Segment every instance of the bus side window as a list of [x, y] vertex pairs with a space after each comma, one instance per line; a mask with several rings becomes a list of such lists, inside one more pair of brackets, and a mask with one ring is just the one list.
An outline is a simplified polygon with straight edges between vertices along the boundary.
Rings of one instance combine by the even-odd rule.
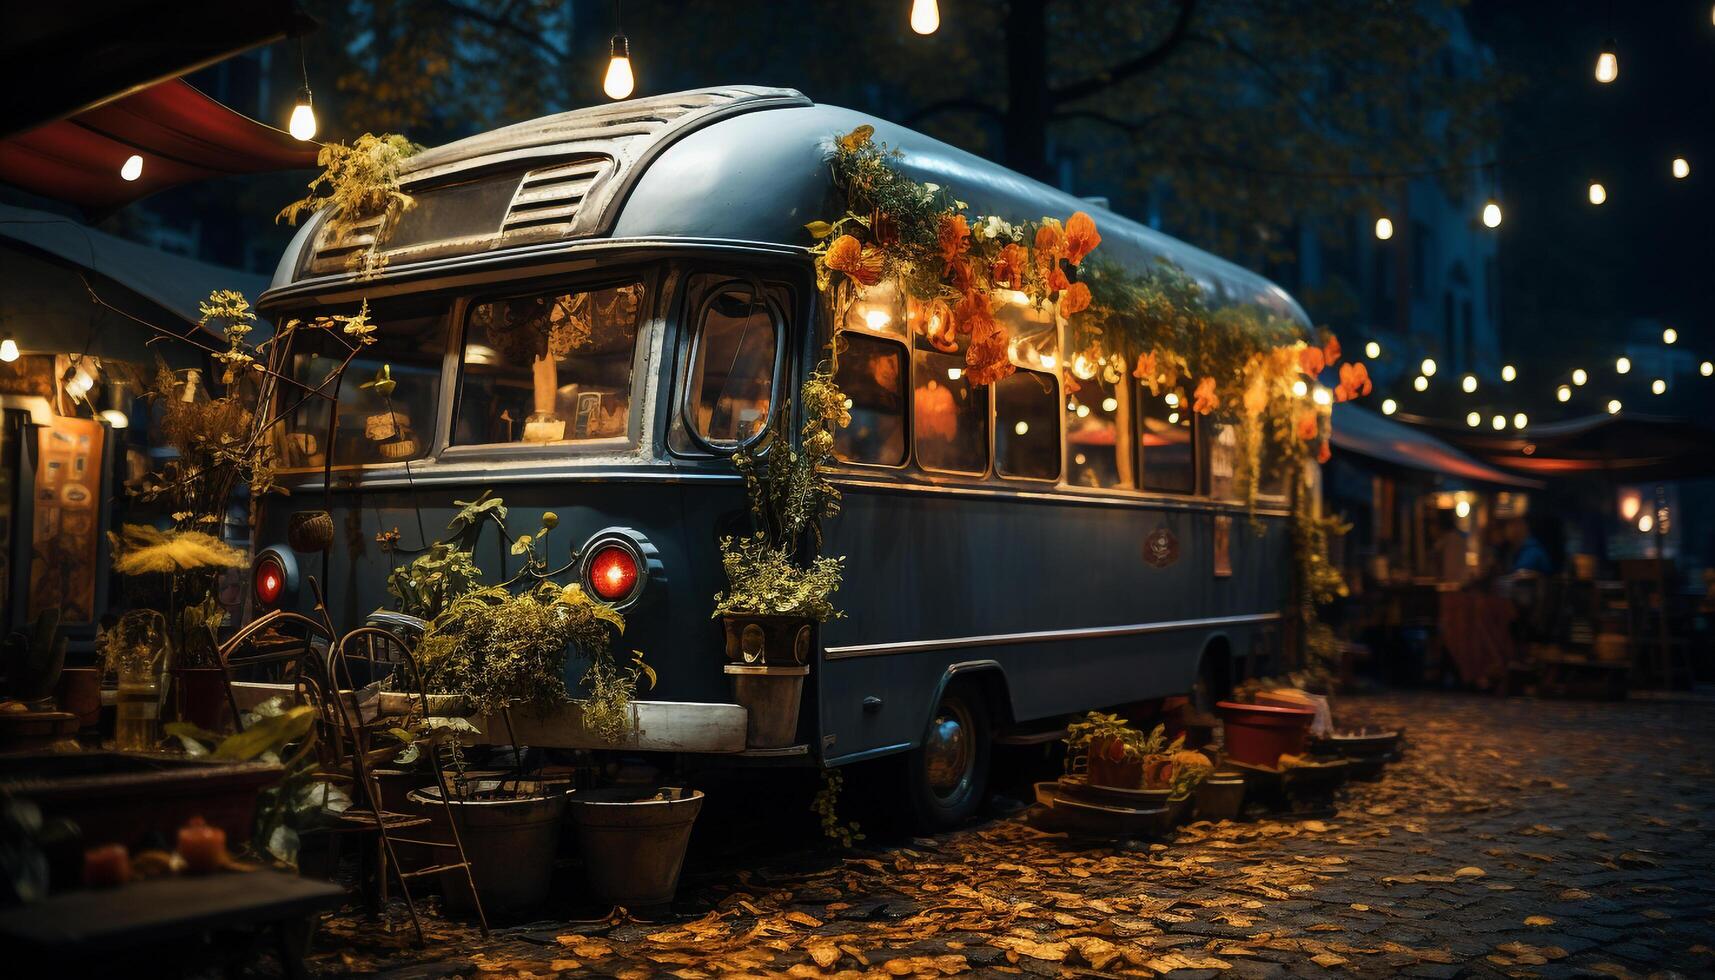
[[964, 376], [965, 358], [962, 353], [952, 354], [940, 353], [920, 338], [915, 341], [915, 383], [912, 414], [917, 460], [926, 469], [980, 475], [987, 471], [989, 418], [987, 388], [973, 388]]
[[1058, 478], [1061, 467], [1061, 444], [1059, 436], [1059, 394], [1056, 376], [1045, 372], [1021, 370], [995, 384], [996, 426], [996, 469], [1002, 476], [1049, 480]]
[[1136, 388], [1122, 375], [1120, 381], [1109, 383], [1098, 369], [1087, 381], [1076, 374], [1078, 389], [1067, 396], [1065, 407], [1069, 465], [1068, 483], [1075, 486], [1102, 488], [1135, 486], [1131, 452], [1133, 404]]
[[843, 461], [893, 466], [903, 465], [906, 457], [905, 416], [906, 389], [909, 376], [905, 346], [897, 341], [846, 331], [839, 335], [840, 350], [834, 380], [847, 401], [851, 423], [835, 431], [835, 455]]
[[1237, 446], [1237, 430], [1232, 425], [1210, 422], [1202, 430], [1209, 448], [1209, 485], [1211, 497], [1217, 500], [1238, 500], [1243, 496], [1236, 480]]
[[1173, 392], [1166, 392], [1158, 396], [1140, 386], [1138, 440], [1142, 490], [1188, 494], [1196, 491], [1196, 457], [1194, 451], [1194, 414]]
[[754, 438], [766, 428], [770, 416], [778, 342], [778, 322], [773, 304], [767, 299], [753, 300], [751, 287], [728, 282], [702, 304], [690, 384], [692, 421], [697, 435], [712, 446], [735, 447]]

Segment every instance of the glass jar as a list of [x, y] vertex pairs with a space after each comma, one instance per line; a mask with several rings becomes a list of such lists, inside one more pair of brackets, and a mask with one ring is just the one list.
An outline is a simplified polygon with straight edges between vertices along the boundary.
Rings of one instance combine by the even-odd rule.
[[166, 617], [154, 610], [135, 610], [125, 614], [114, 628], [110, 642], [110, 655], [117, 668], [119, 682], [116, 707], [115, 747], [122, 751], [152, 751], [158, 748], [160, 740], [161, 676], [168, 646]]

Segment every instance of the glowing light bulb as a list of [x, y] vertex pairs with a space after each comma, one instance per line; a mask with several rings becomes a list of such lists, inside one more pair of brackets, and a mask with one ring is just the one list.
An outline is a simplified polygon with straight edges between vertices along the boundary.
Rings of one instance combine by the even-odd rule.
[[[1715, 374], [1715, 362], [1706, 360], [1701, 362], [1699, 369], [1702, 376], [1708, 377]], [[13, 358], [6, 357], [6, 344], [0, 342], [0, 360], [9, 360], [16, 357], [15, 348], [14, 349]]]
[[1683, 157], [1675, 157], [1671, 163], [1671, 170], [1672, 176], [1676, 179], [1684, 179], [1689, 176], [1690, 168], [1688, 161]]
[[603, 88], [604, 92], [610, 99], [621, 100], [630, 97], [634, 89], [635, 81], [629, 55], [629, 40], [624, 34], [617, 34], [612, 37], [610, 45], [610, 62], [604, 77]]
[[1118, 405], [1117, 398], [1111, 397], [1104, 398], [1101, 404], [1103, 411], [1111, 414], [1117, 410]]
[[1609, 414], [1618, 414], [1622, 408], [1622, 402], [1618, 399], [1610, 399], [1607, 404], [1607, 410]]
[[947, 376], [950, 381], [958, 381], [962, 376], [963, 372], [961, 368], [954, 367], [947, 369]]
[[1611, 39], [1604, 43], [1596, 61], [1594, 72], [1595, 79], [1601, 84], [1609, 84], [1617, 80], [1619, 68], [1615, 42]]
[[1520, 412], [1515, 414], [1512, 419], [1512, 423], [1515, 429], [1524, 429], [1528, 423], [1528, 416], [1524, 413]]
[[1645, 533], [1652, 532], [1654, 525], [1654, 521], [1652, 516], [1646, 513], [1640, 516], [1637, 522], [1638, 531]]
[[1659, 396], [1664, 394], [1667, 389], [1667, 385], [1664, 379], [1653, 379], [1651, 386], [1652, 393]]
[[1466, 419], [1467, 425], [1474, 428], [1481, 424], [1481, 414], [1475, 411], [1472, 411], [1467, 414]]
[[1462, 499], [1457, 501], [1454, 508], [1457, 517], [1461, 519], [1469, 517], [1471, 509], [1469, 501]]
[[1515, 380], [1517, 375], [1516, 368], [1511, 364], [1505, 364], [1501, 370], [1501, 376], [1503, 381], [1509, 383]]
[[1485, 226], [1492, 229], [1500, 226], [1503, 219], [1503, 212], [1498, 201], [1491, 199], [1484, 207], [1482, 213], [1482, 221]]
[[1174, 407], [1178, 406], [1180, 399], [1176, 392], [1168, 392], [1164, 397], [1164, 403], [1170, 407]]
[[1382, 407], [1383, 414], [1391, 416], [1397, 412], [1398, 408], [1397, 402], [1391, 398], [1383, 400]]
[[1372, 340], [1366, 343], [1365, 350], [1366, 356], [1371, 359], [1378, 359], [1381, 355], [1381, 345], [1376, 341]]
[[318, 124], [307, 90], [295, 106], [289, 118], [288, 131], [296, 140], [307, 141], [313, 139], [317, 132]]
[[1322, 406], [1327, 406], [1332, 404], [1332, 394], [1331, 390], [1323, 386], [1318, 385], [1315, 389], [1313, 395], [1313, 400], [1315, 404]]
[[1297, 397], [1304, 397], [1308, 391], [1308, 386], [1305, 380], [1301, 378], [1294, 381], [1292, 385], [1292, 392]]
[[869, 329], [880, 330], [886, 327], [891, 321], [891, 315], [883, 310], [873, 309], [864, 312], [864, 320]]
[[1078, 404], [1075, 414], [1079, 418], [1084, 418], [1088, 416], [1091, 410], [1087, 404]]
[[1630, 372], [1632, 364], [1628, 357], [1622, 356], [1615, 361], [1615, 368], [1616, 372], [1623, 375]]
[[1180, 414], [1177, 412], [1171, 412], [1168, 417], [1168, 422], [1171, 424], [1178, 424], [1180, 420]]
[[1587, 383], [1588, 377], [1587, 373], [1583, 368], [1573, 370], [1571, 376], [1572, 380], [1575, 385], [1582, 386]]
[[1425, 358], [1420, 365], [1421, 374], [1425, 377], [1431, 377], [1436, 373], [1437, 365], [1435, 361], [1431, 358]]
[[1570, 386], [1562, 384], [1556, 390], [1556, 399], [1560, 402], [1564, 403], [1570, 400], [1572, 394]]
[[940, 25], [940, 19], [937, 0], [914, 0], [910, 14], [910, 25], [913, 31], [921, 35], [929, 35], [934, 33]]
[[17, 360], [21, 354], [14, 339], [8, 333], [0, 342], [0, 361], [9, 363]]
[[1461, 381], [1461, 386], [1464, 392], [1469, 393], [1474, 393], [1477, 388], [1478, 384], [1476, 377], [1471, 374], [1466, 374]]
[[1015, 433], [1020, 436], [1026, 435], [1029, 430], [1028, 422], [1021, 420], [1015, 424], [1014, 429]]
[[120, 170], [121, 178], [127, 181], [135, 181], [140, 178], [143, 168], [143, 158], [139, 155], [133, 154], [125, 160]]
[[1384, 241], [1389, 240], [1393, 237], [1394, 231], [1394, 225], [1390, 218], [1384, 216], [1378, 218], [1375, 223], [1374, 233], [1376, 238]]
[[1677, 342], [1678, 337], [1677, 329], [1670, 327], [1666, 327], [1663, 332], [1662, 337], [1664, 344], [1672, 345]]
[[1422, 392], [1427, 390], [1429, 383], [1427, 378], [1421, 375], [1414, 378], [1413, 386], [1416, 391]]
[[105, 409], [100, 412], [100, 417], [108, 423], [110, 427], [117, 430], [127, 428], [129, 424], [128, 416], [123, 411], [116, 409]]
[[1082, 453], [1079, 453], [1074, 456], [1074, 463], [1077, 465], [1084, 465], [1087, 461], [1086, 455]]
[[1495, 430], [1500, 431], [1505, 429], [1507, 421], [1504, 415], [1495, 415], [1492, 419], [1492, 426]]
[[1599, 206], [1605, 203], [1607, 199], [1607, 193], [1604, 185], [1599, 182], [1593, 181], [1589, 184], [1588, 191], [1588, 199], [1591, 204]]

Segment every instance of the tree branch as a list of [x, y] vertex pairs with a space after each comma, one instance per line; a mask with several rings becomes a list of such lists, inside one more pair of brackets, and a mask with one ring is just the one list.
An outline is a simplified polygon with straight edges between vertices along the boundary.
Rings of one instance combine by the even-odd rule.
[[1111, 67], [1089, 78], [1050, 90], [1049, 95], [1051, 104], [1078, 100], [1098, 93], [1119, 83], [1151, 71], [1165, 62], [1188, 34], [1197, 0], [1180, 0], [1178, 14], [1170, 31], [1157, 45], [1136, 58]]
[[1003, 115], [1000, 109], [972, 98], [955, 98], [933, 103], [916, 110], [905, 118], [903, 125], [914, 126], [926, 118], [947, 112], [966, 112], [984, 116], [993, 119], [999, 119]]
[[563, 62], [567, 59], [568, 54], [550, 43], [538, 32], [511, 19], [512, 5], [508, 6], [502, 15], [497, 15], [478, 9], [474, 9], [451, 0], [439, 0], [438, 5], [450, 13], [488, 26], [496, 30], [514, 35], [549, 53], [557, 60]]
[[1075, 109], [1053, 113], [1052, 119], [1056, 121], [1070, 121], [1081, 120], [1099, 123], [1119, 130], [1133, 137], [1140, 137], [1157, 122], [1165, 118], [1177, 116], [1192, 122], [1200, 122], [1199, 118], [1180, 109], [1168, 109], [1149, 114], [1139, 119], [1133, 120], [1119, 118], [1098, 111]]

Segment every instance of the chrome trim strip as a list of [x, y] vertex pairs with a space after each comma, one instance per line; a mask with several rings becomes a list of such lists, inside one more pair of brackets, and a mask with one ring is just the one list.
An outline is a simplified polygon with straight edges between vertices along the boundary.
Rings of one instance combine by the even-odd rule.
[[[1004, 497], [1028, 500], [1151, 509], [1214, 513], [1252, 513], [1243, 501], [1226, 501], [1203, 497], [1135, 492], [1119, 494], [1093, 492], [1064, 485], [1035, 490], [1001, 483], [924, 483], [901, 479], [861, 479], [836, 472], [829, 478], [836, 486], [846, 490], [863, 490], [883, 492], [925, 493], [975, 497]], [[1258, 517], [1290, 517], [1290, 511], [1267, 500], [1259, 500], [1253, 511]], [[931, 480], [935, 474], [925, 473]]]
[[826, 757], [822, 763], [826, 766], [839, 766], [863, 761], [910, 750], [914, 744], [909, 742], [900, 742], [876, 747], [838, 756]]
[[824, 652], [824, 660], [835, 660], [937, 650], [1021, 644], [1043, 641], [1116, 637], [1277, 621], [1283, 616], [1278, 612], [1271, 612], [1114, 626], [1041, 631], [828, 647]]

